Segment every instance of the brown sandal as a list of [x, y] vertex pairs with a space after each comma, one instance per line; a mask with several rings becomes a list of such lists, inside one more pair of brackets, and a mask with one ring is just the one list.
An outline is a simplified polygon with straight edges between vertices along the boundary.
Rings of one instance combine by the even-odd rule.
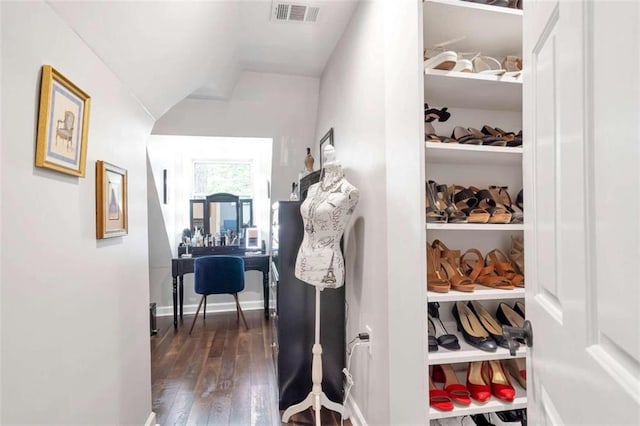
[[[514, 288], [513, 284], [506, 277], [497, 275], [495, 272], [493, 265], [485, 265], [484, 257], [482, 255], [477, 249], [470, 249], [465, 252], [460, 261], [462, 269], [469, 278], [476, 283], [484, 286], [498, 289], [511, 290]], [[471, 258], [476, 257], [475, 261]]]
[[[517, 273], [508, 257], [499, 249], [495, 249], [488, 253], [485, 259], [485, 263], [494, 267], [498, 274], [503, 276], [510, 280], [513, 285], [517, 287], [525, 287], [524, 276], [521, 274]], [[499, 259], [497, 255], [500, 255], [501, 259]]]
[[449, 281], [445, 278], [441, 272], [441, 268], [439, 256], [435, 249], [427, 245], [427, 253], [426, 257], [427, 263], [427, 290], [439, 293], [447, 293], [451, 287]]
[[459, 266], [460, 252], [459, 250], [450, 250], [439, 240], [435, 240], [432, 245], [436, 255], [440, 257], [440, 263], [450, 283], [452, 289], [463, 292], [472, 292], [475, 288], [475, 283], [461, 271]]
[[479, 189], [473, 186], [469, 187], [469, 188], [475, 195], [478, 200], [478, 207], [486, 210], [490, 213], [490, 217], [487, 223], [502, 224], [510, 223], [512, 215], [504, 206], [497, 204], [489, 190], [485, 189]]

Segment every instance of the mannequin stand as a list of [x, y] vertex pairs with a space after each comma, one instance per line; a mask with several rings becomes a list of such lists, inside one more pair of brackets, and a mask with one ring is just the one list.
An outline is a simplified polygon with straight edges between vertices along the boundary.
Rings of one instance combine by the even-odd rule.
[[342, 415], [343, 411], [343, 406], [328, 399], [328, 398], [322, 390], [322, 347], [320, 343], [320, 292], [324, 289], [316, 285], [315, 342], [312, 349], [313, 356], [312, 365], [312, 380], [313, 384], [311, 393], [301, 402], [288, 407], [283, 414], [282, 421], [286, 424], [292, 415], [304, 411], [311, 406], [315, 412], [316, 426], [321, 426], [321, 408], [323, 406]]

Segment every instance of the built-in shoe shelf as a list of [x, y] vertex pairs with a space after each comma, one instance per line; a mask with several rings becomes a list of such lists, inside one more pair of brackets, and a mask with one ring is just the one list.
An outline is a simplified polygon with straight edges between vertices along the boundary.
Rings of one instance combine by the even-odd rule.
[[[509, 350], [499, 346], [495, 352], [489, 352], [478, 349], [472, 346], [465, 341], [461, 333], [456, 331], [456, 323], [444, 323], [448, 332], [457, 336], [461, 349], [459, 350], [449, 350], [438, 345], [438, 351], [429, 352], [428, 357], [428, 364], [433, 365], [460, 363], [475, 361], [498, 360], [514, 358], [521, 358], [526, 356], [526, 347], [522, 344], [516, 352], [516, 357], [511, 356]], [[442, 329], [437, 324], [436, 329], [439, 333]]]
[[522, 166], [522, 161], [523, 147], [504, 147], [480, 145], [472, 145], [453, 143], [425, 142], [425, 156], [427, 164], [457, 164], [492, 165], [497, 165]]
[[[498, 399], [493, 396], [487, 401], [483, 403], [478, 403], [472, 399], [472, 403], [468, 406], [463, 406], [456, 403], [453, 411], [441, 411], [429, 406], [429, 420], [471, 415], [474, 414], [487, 413], [508, 410], [526, 408], [527, 404], [526, 390], [522, 389], [516, 381], [511, 379], [511, 383], [516, 391], [516, 395], [513, 402], [506, 402]], [[466, 384], [466, 370], [464, 371], [457, 371], [456, 373], [461, 384]], [[435, 386], [441, 388], [443, 384], [439, 383]]]
[[473, 292], [463, 292], [452, 290], [446, 293], [440, 293], [429, 291], [427, 293], [428, 302], [450, 302], [459, 301], [482, 300], [499, 300], [522, 299], [525, 297], [525, 288], [515, 288], [511, 290], [496, 289], [477, 285]]
[[465, 108], [470, 109], [484, 109], [502, 111], [513, 111], [518, 112], [522, 111], [522, 79], [505, 76], [498, 76], [483, 74], [427, 69], [425, 73], [424, 84], [424, 99], [429, 105]]
[[524, 231], [524, 224], [494, 224], [456, 223], [426, 223], [426, 230], [466, 231]]

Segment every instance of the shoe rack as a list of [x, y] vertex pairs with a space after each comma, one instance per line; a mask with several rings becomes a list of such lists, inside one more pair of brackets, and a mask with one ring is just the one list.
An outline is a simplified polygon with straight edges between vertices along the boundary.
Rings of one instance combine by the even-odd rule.
[[[435, 108], [447, 107], [452, 116], [445, 122], [432, 122], [438, 135], [450, 136], [455, 126], [481, 128], [485, 124], [516, 132], [522, 128], [522, 78], [429, 69], [424, 73], [424, 102]], [[464, 38], [444, 49], [460, 52], [477, 52], [501, 60], [508, 55], [522, 56], [522, 10], [506, 8], [459, 0], [423, 0], [423, 28], [424, 46], [429, 47], [448, 40]], [[456, 184], [487, 189], [491, 185], [508, 186], [513, 202], [523, 183], [522, 159], [523, 147], [504, 147], [425, 142], [425, 179], [448, 185]], [[457, 335], [461, 350], [448, 350], [441, 347], [435, 352], [427, 352], [428, 365], [452, 364], [461, 384], [466, 385], [466, 365], [473, 361], [506, 360], [512, 358], [508, 350], [500, 347], [494, 352], [486, 352], [469, 345], [457, 329], [451, 311], [454, 302], [478, 300], [493, 314], [501, 301], [512, 305], [517, 301], [524, 301], [524, 288], [509, 290], [495, 289], [477, 285], [474, 291], [469, 293], [452, 290], [446, 293], [427, 292], [427, 302], [440, 302], [440, 316], [448, 332]], [[512, 236], [523, 236], [524, 224], [482, 224], [426, 223], [427, 245], [438, 239], [454, 250], [479, 249], [484, 256], [495, 247], [509, 254]], [[516, 394], [514, 402], [504, 402], [494, 397], [483, 403], [472, 402], [467, 406], [455, 404], [453, 411], [441, 411], [429, 406], [428, 421], [440, 419], [523, 408], [527, 406], [526, 390], [511, 378]], [[515, 354], [517, 358], [526, 358], [526, 349], [522, 344]], [[440, 383], [435, 386], [440, 389], [444, 386]], [[525, 210], [524, 219], [526, 224], [527, 215]], [[523, 143], [527, 143], [526, 134]]]

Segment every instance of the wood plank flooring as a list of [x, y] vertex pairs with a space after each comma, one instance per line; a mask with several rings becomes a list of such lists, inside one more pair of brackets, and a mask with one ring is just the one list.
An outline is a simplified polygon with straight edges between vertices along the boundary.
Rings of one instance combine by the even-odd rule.
[[[203, 322], [201, 313], [190, 337], [188, 332], [193, 316], [185, 316], [183, 324], [174, 333], [172, 317], [158, 317], [159, 334], [151, 337], [152, 397], [153, 408], [159, 425], [281, 425], [278, 403], [278, 392], [270, 345], [271, 341], [270, 324], [263, 318], [263, 311], [245, 311], [249, 330], [236, 321], [236, 313], [207, 314], [207, 320]], [[308, 410], [293, 417], [288, 425], [316, 425], [313, 410]], [[340, 418], [334, 412], [322, 410], [322, 425], [340, 425]], [[349, 421], [345, 420], [344, 425], [351, 426]]]

